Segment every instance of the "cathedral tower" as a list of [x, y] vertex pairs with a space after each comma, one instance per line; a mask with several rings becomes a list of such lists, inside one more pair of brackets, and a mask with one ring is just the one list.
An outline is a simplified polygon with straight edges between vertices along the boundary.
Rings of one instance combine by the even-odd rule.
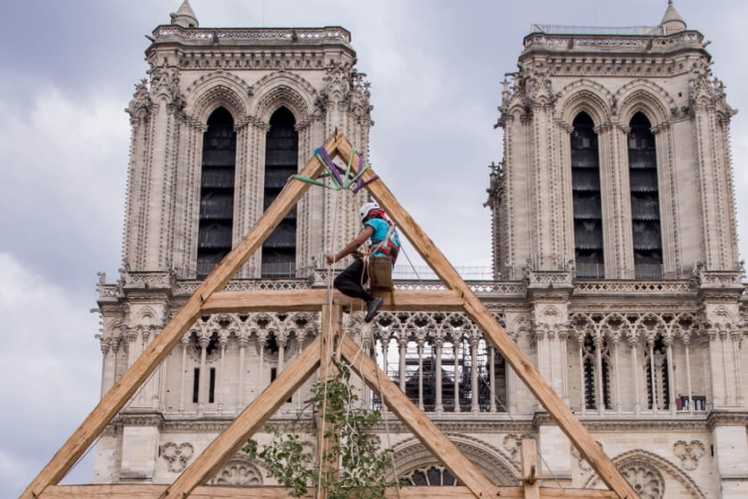
[[[99, 303], [103, 321], [101, 342], [104, 358], [103, 391], [108, 390], [182, 305], [199, 283], [253, 226], [287, 182], [335, 129], [341, 130], [365, 157], [368, 153], [370, 110], [368, 84], [355, 68], [356, 58], [348, 31], [340, 27], [306, 28], [202, 28], [188, 1], [184, 0], [169, 24], [156, 27], [146, 52], [149, 76], [138, 84], [127, 110], [132, 128], [121, 278], [117, 285], [101, 285]], [[283, 368], [284, 360], [297, 354], [308, 335], [315, 334], [315, 317], [275, 317], [214, 317], [199, 324], [136, 396], [98, 448], [95, 482], [158, 480], [174, 471], [196, 440], [169, 445], [164, 422], [191, 427], [184, 419], [219, 425], [246, 405]], [[234, 287], [262, 287], [283, 289], [308, 284], [324, 252], [340, 246], [358, 232], [360, 225], [356, 213], [365, 193], [334, 198], [327, 189], [311, 189], [242, 270]], [[156, 460], [164, 452], [182, 456], [172, 461]]]
[[[504, 161], [493, 169], [488, 203], [493, 215], [494, 274], [498, 280], [525, 280], [533, 334], [532, 346], [540, 369], [583, 419], [606, 418], [623, 418], [633, 446], [643, 424], [684, 429], [685, 418], [699, 421], [685, 442], [682, 434], [668, 444], [672, 449], [654, 453], [686, 459], [693, 477], [707, 448], [713, 451], [711, 467], [720, 478], [719, 497], [742, 497], [745, 475], [735, 466], [748, 458], [745, 427], [734, 419], [745, 416], [745, 351], [740, 347], [745, 331], [743, 271], [737, 251], [736, 216], [729, 137], [733, 109], [727, 104], [724, 85], [711, 73], [712, 60], [702, 34], [687, 27], [671, 0], [659, 26], [614, 29], [536, 25], [525, 38], [517, 69], [504, 83], [498, 125], [504, 132]], [[575, 467], [557, 450], [557, 430], [540, 425], [541, 454], [559, 456], [553, 467], [563, 475]], [[679, 497], [656, 461], [651, 459], [648, 474], [657, 485], [649, 497]], [[615, 456], [612, 440], [605, 447]]]

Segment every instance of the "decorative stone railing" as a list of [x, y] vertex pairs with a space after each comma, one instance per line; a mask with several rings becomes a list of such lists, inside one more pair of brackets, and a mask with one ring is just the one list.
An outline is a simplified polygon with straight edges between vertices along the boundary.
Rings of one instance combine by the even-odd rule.
[[653, 295], [693, 294], [697, 291], [693, 280], [640, 281], [607, 281], [577, 281], [574, 290], [574, 295], [605, 294], [642, 294]]
[[[478, 294], [487, 293], [525, 296], [525, 287], [523, 283], [519, 282], [474, 281], [466, 281], [471, 290]], [[413, 280], [393, 280], [394, 288], [401, 290], [444, 290], [448, 288], [440, 281], [436, 280], [421, 281]]]
[[153, 40], [158, 41], [168, 41], [168, 39], [175, 39], [187, 41], [198, 41], [217, 42], [224, 40], [236, 43], [248, 42], [257, 43], [280, 41], [297, 41], [305, 43], [321, 43], [332, 41], [350, 44], [351, 40], [351, 33], [340, 27], [310, 28], [222, 28], [218, 29], [208, 28], [184, 28], [173, 25], [163, 25], [156, 28], [153, 32]]
[[[310, 288], [310, 279], [241, 279], [239, 280], [233, 280], [228, 282], [223, 290], [226, 291], [244, 291], [267, 290], [283, 290], [306, 289]], [[192, 295], [198, 288], [203, 281], [191, 281], [178, 281], [176, 285], [175, 294], [184, 295]]]
[[537, 50], [543, 50], [564, 52], [575, 51], [586, 52], [593, 51], [597, 52], [634, 51], [662, 53], [671, 51], [677, 48], [686, 48], [703, 49], [703, 37], [700, 33], [693, 31], [687, 31], [667, 36], [628, 35], [612, 34], [561, 34], [533, 33], [527, 36], [524, 41], [524, 53]]

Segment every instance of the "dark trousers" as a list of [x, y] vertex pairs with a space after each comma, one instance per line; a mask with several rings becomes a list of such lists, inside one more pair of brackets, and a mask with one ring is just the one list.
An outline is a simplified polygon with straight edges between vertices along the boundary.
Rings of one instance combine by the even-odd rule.
[[360, 259], [356, 259], [353, 263], [340, 273], [334, 280], [334, 288], [346, 295], [352, 297], [359, 298], [367, 302], [371, 301], [374, 297], [366, 291], [363, 286], [368, 280], [368, 274], [365, 270], [364, 260]]

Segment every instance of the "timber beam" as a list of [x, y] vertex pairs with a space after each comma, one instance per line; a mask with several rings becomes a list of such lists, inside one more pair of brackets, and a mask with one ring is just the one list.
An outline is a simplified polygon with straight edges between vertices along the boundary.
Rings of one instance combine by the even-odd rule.
[[[328, 289], [303, 289], [301, 290], [267, 290], [232, 292], [216, 292], [201, 305], [202, 314], [264, 312], [319, 312], [323, 306], [329, 305]], [[455, 312], [464, 310], [464, 301], [455, 291], [443, 290], [432, 291], [400, 290], [388, 291], [376, 291], [372, 293], [382, 298], [383, 303], [379, 311], [444, 311]], [[345, 310], [360, 311], [364, 309], [363, 301], [343, 295], [339, 291], [334, 291], [332, 304], [341, 306]]]
[[[49, 486], [37, 499], [157, 499], [164, 491], [165, 485], [66, 485], [66, 486]], [[251, 486], [241, 487], [199, 486], [189, 495], [189, 499], [288, 499], [292, 490], [281, 487], [255, 487]], [[386, 499], [421, 499], [425, 497], [432, 499], [475, 499], [475, 495], [467, 487], [461, 486], [437, 487], [406, 487], [388, 489], [385, 494]], [[540, 487], [540, 499], [616, 499], [617, 495], [613, 491], [590, 489], [546, 488]], [[500, 499], [525, 499], [524, 487], [496, 487]], [[309, 493], [301, 499], [314, 499], [314, 493]]]

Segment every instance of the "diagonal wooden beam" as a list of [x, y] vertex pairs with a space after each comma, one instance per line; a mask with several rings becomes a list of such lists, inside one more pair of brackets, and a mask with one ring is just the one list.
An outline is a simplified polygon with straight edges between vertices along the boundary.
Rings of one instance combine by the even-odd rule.
[[[170, 352], [201, 313], [202, 302], [221, 289], [241, 268], [310, 187], [306, 182], [297, 181], [288, 183], [242, 242], [228, 254], [210, 275], [206, 278], [186, 304], [144, 351], [133, 364], [102, 398], [98, 404], [47, 465], [25, 490], [19, 499], [32, 499], [39, 496], [47, 486], [57, 484], [90, 446], [110, 422]], [[317, 178], [325, 167], [313, 156], [299, 174], [311, 178]], [[343, 137], [341, 133], [337, 132], [328, 138], [323, 147], [328, 151], [334, 151]]]
[[490, 498], [497, 496], [498, 487], [492, 484], [437, 427], [387, 376], [366, 353], [361, 353], [358, 345], [348, 336], [344, 335], [341, 342], [341, 354], [351, 367], [382, 400], [399, 419], [403, 424], [407, 426], [428, 450], [448, 468], [451, 473], [477, 497]]
[[311, 344], [307, 346], [300, 356], [287, 366], [279, 376], [251, 403], [241, 413], [160, 496], [160, 499], [173, 498], [181, 499], [190, 495], [195, 488], [215, 475], [223, 464], [232, 458], [254, 433], [264, 425], [276, 411], [320, 366], [320, 350], [321, 340], [319, 335]]
[[[502, 354], [506, 361], [552, 417], [605, 483], [623, 499], [633, 499], [639, 497], [591, 435], [563, 402], [531, 362], [525, 356], [486, 307], [464, 281], [441, 252], [402, 206], [381, 179], [367, 185], [366, 189], [385, 211], [445, 285], [462, 296], [465, 301], [465, 311], [470, 318], [483, 329], [485, 336]], [[343, 137], [335, 152], [348, 164], [352, 150], [351, 144]], [[364, 181], [372, 180], [375, 176], [370, 168], [361, 176]]]

